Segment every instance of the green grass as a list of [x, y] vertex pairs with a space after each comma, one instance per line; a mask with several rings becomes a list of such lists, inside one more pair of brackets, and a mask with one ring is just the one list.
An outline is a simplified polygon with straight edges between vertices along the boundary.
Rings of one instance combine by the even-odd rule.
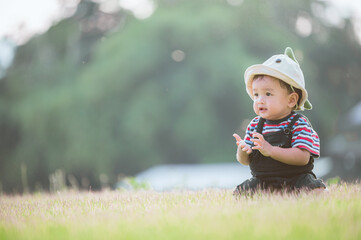
[[234, 199], [230, 190], [178, 191], [161, 193], [150, 191], [139, 191], [131, 192], [125, 191], [103, 192], [65, 192], [54, 194], [41, 194], [18, 196], [0, 196], [0, 239], [131, 239], [328, 239], [361, 239], [361, 184], [344, 184], [332, 185], [329, 194], [316, 195], [304, 193], [298, 195], [288, 194], [282, 195], [278, 194], [260, 193], [250, 198], [243, 197], [238, 200]]

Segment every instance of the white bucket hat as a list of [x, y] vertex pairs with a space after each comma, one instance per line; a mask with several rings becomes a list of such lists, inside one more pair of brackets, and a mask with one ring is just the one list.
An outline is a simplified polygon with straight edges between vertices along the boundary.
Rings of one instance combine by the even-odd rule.
[[299, 104], [295, 110], [308, 110], [312, 109], [312, 105], [308, 99], [308, 94], [305, 85], [304, 76], [302, 71], [297, 61], [291, 48], [287, 47], [284, 54], [276, 55], [273, 56], [267, 60], [262, 64], [253, 65], [247, 68], [244, 75], [247, 93], [253, 100], [252, 86], [252, 82], [255, 75], [266, 75], [274, 77], [283, 81], [290, 85], [292, 87], [302, 90], [302, 95]]

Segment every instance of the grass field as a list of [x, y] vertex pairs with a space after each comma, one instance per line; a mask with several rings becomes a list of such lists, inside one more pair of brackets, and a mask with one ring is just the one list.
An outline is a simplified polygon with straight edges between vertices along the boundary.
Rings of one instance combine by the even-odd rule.
[[244, 197], [237, 200], [232, 197], [232, 191], [211, 189], [202, 191], [178, 191], [161, 193], [150, 191], [69, 192], [63, 192], [55, 194], [39, 194], [19, 196], [0, 196], [0, 239], [132, 239], [328, 239], [361, 239], [361, 184], [342, 184], [332, 185], [328, 194], [316, 195], [303, 193], [299, 195], [287, 194], [283, 195], [277, 194], [262, 193], [249, 198]]

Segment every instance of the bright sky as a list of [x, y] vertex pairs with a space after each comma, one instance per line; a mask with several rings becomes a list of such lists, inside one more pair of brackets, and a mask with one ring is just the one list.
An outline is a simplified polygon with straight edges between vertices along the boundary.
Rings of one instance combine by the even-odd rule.
[[[72, 15], [79, 0], [0, 0], [0, 39], [5, 36], [9, 37], [18, 44], [21, 44], [25, 42], [35, 33], [43, 33], [53, 24], [65, 17]], [[120, 6], [133, 12], [136, 18], [143, 19], [149, 17], [154, 12], [155, 6], [152, 0], [92, 0], [101, 4], [101, 9], [105, 12], [119, 9]]]
[[0, 0], [0, 36], [8, 36], [17, 40], [17, 35], [22, 32], [25, 36], [33, 32], [41, 32], [47, 29], [51, 23], [53, 17], [59, 14], [58, 11], [59, 7], [56, 1], [38, 0], [27, 1], [25, 0]]
[[40, 33], [44, 32], [54, 23], [67, 15], [65, 14], [70, 14], [71, 9], [74, 9], [75, 5], [79, 0], [63, 0], [65, 1], [57, 0], [0, 0], [0, 38], [6, 36], [7, 36], [19, 43], [23, 43], [35, 33]]
[[[23, 43], [35, 33], [41, 33], [46, 31], [50, 26], [64, 17], [68, 16], [74, 12], [74, 8], [80, 0], [0, 0], [0, 39], [5, 36], [9, 37], [19, 44]], [[361, 1], [357, 0], [325, 0], [334, 4], [335, 8], [332, 10], [326, 13], [330, 18], [330, 23], [333, 20], [337, 22], [340, 15], [350, 16], [351, 15], [358, 19], [358, 24], [355, 25], [359, 33], [361, 42]], [[111, 2], [116, 3], [124, 8], [131, 10], [135, 16], [141, 19], [148, 17], [153, 13], [155, 7], [150, 0], [114, 0], [110, 1], [104, 0], [93, 0], [103, 4], [105, 8], [114, 6], [114, 4], [108, 4]]]

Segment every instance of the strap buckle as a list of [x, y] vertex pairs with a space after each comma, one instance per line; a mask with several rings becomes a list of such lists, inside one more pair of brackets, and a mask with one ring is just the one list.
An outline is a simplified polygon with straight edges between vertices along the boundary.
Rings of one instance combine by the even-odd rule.
[[284, 129], [283, 128], [283, 132], [287, 135], [288, 135], [292, 132], [291, 131], [288, 127]]

